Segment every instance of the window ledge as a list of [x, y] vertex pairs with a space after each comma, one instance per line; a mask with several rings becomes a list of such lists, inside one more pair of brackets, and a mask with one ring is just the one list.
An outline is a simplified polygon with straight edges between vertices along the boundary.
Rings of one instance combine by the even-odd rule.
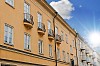
[[48, 56], [51, 58], [53, 58], [53, 56]]
[[15, 9], [14, 6], [10, 5], [9, 3], [5, 2], [5, 3], [14, 9]]
[[39, 53], [39, 55], [45, 55], [43, 53]]
[[30, 52], [32, 51], [29, 49], [23, 49]]
[[3, 43], [10, 46], [14, 46], [14, 44], [9, 43], [5, 42]]

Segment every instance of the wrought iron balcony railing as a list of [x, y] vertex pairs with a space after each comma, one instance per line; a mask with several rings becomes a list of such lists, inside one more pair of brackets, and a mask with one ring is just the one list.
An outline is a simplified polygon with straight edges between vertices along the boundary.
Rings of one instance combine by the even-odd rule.
[[38, 23], [38, 33], [42, 34], [43, 35], [44, 35], [46, 31], [45, 26], [43, 23], [39, 22]]
[[48, 29], [48, 36], [54, 37], [54, 33], [52, 29]]
[[32, 15], [28, 13], [24, 13], [24, 22], [25, 22], [29, 23], [33, 25], [34, 24], [33, 20], [33, 16]]
[[61, 36], [57, 34], [56, 35], [56, 41], [58, 44], [62, 44], [61, 43], [62, 39], [61, 41]]

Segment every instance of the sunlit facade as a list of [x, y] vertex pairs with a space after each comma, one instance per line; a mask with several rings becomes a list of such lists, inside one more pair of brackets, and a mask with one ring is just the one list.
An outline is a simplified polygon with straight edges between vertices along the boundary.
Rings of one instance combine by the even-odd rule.
[[[94, 57], [95, 59], [94, 51], [88, 44], [85, 40], [84, 42], [84, 40], [78, 33], [77, 36], [77, 45], [76, 43], [77, 47], [77, 51], [78, 63], [79, 66], [94, 66], [95, 63], [93, 62], [95, 62]], [[97, 66], [98, 66], [98, 65], [97, 64]]]
[[99, 54], [96, 52], [92, 53], [95, 55], [93, 55], [94, 59], [94, 66], [100, 66], [100, 54]]
[[56, 11], [44, 0], [0, 0], [0, 66], [77, 66], [76, 45], [76, 33], [62, 18], [59, 14], [55, 13]]

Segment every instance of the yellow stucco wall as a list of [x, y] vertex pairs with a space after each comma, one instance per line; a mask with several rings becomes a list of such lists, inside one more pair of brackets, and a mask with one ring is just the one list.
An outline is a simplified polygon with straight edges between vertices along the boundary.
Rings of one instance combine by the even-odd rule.
[[[55, 51], [54, 51], [55, 49], [54, 40], [50, 41], [48, 38], [48, 20], [51, 21], [52, 27], [53, 30], [53, 17], [54, 17], [53, 13], [54, 9], [53, 11], [50, 7], [48, 7], [47, 3], [43, 2], [43, 0], [41, 2], [36, 0], [25, 0], [26, 2], [30, 4], [30, 13], [33, 17], [34, 24], [32, 29], [26, 29], [28, 28], [24, 26], [24, 21], [23, 23], [24, 17], [24, 0], [14, 0], [14, 6], [13, 8], [6, 3], [5, 4], [5, 0], [0, 0], [0, 44], [4, 46], [8, 46], [7, 47], [19, 49], [19, 50], [31, 53], [39, 55], [38, 50], [38, 41], [39, 39], [43, 40], [44, 45], [43, 56], [46, 57], [50, 58], [49, 55], [49, 50], [48, 45], [51, 44], [53, 48], [53, 58], [51, 59], [55, 59]], [[57, 45], [58, 48], [59, 46], [60, 51], [60, 55], [61, 61], [63, 61], [62, 58], [63, 58], [62, 53], [63, 50], [67, 53], [71, 54], [70, 53], [70, 45], [72, 45], [72, 40], [76, 39], [75, 38], [75, 31], [70, 28], [69, 25], [66, 24], [60, 16], [57, 16], [56, 21], [55, 19], [55, 24], [58, 28], [58, 32], [60, 35], [62, 30], [64, 34], [64, 41], [62, 41], [60, 45]], [[2, 49], [2, 51], [0, 48], [0, 58], [11, 60], [13, 60], [25, 62], [35, 63], [40, 64], [44, 64], [52, 66], [55, 66], [55, 62], [39, 58], [37, 58], [29, 56], [22, 54], [16, 53], [18, 52], [13, 52], [6, 50]], [[10, 46], [6, 44], [4, 44], [4, 24], [6, 23], [14, 27], [13, 30], [14, 34], [13, 35], [13, 40], [14, 46]], [[39, 35], [37, 30], [38, 24], [38, 19], [37, 14], [38, 12], [42, 14], [43, 18], [42, 21], [45, 25], [46, 30], [45, 35], [41, 36]], [[24, 34], [25, 32], [31, 35], [31, 52], [24, 50]], [[77, 48], [73, 47], [73, 55], [70, 55], [71, 59], [75, 57], [73, 56], [76, 56], [76, 49]], [[67, 65], [69, 66], [69, 64], [58, 63], [58, 66], [65, 66], [63, 65], [67, 66]], [[66, 42], [66, 33], [68, 36], [68, 45]], [[52, 12], [50, 14], [50, 11], [46, 8], [46, 5], [47, 5], [48, 8], [51, 9]], [[43, 3], [47, 4], [43, 6], [44, 4]]]

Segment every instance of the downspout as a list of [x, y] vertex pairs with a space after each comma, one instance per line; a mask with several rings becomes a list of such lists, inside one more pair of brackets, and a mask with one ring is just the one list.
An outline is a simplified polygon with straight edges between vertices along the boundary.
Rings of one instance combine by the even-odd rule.
[[57, 66], [57, 59], [56, 48], [56, 41], [55, 30], [55, 19], [58, 13], [56, 12], [55, 11], [55, 16], [53, 17], [53, 21], [54, 33], [54, 38], [55, 50], [55, 61], [56, 65], [54, 66]]
[[77, 39], [78, 33], [76, 33], [75, 42], [76, 46], [76, 50], [77, 62], [77, 66], [79, 66], [78, 63], [78, 59], [79, 61], [78, 57], [78, 53], [77, 55], [78, 51], [77, 44]]

